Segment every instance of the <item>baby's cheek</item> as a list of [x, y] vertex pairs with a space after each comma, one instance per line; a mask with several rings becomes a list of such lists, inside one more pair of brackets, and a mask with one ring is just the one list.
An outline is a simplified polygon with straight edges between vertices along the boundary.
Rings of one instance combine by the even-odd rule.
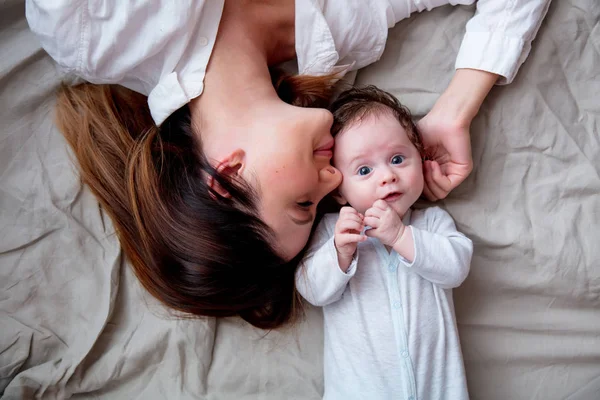
[[415, 189], [416, 190], [420, 192], [423, 190], [424, 184], [424, 177], [422, 171], [423, 170], [414, 170], [416, 171], [412, 174], [412, 178], [411, 180], [412, 185]]
[[351, 185], [353, 186], [347, 189], [347, 194], [346, 198], [351, 205], [361, 213], [363, 213], [367, 209], [371, 207], [373, 201], [371, 201], [370, 196], [371, 194], [368, 188], [361, 187], [361, 185]]

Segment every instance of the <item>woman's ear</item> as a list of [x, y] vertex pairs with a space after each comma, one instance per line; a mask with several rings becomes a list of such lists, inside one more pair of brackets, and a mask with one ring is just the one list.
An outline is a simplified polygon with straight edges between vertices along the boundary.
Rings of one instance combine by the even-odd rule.
[[[232, 181], [240, 177], [245, 165], [245, 152], [241, 149], [237, 149], [221, 160], [215, 168], [218, 174]], [[215, 192], [225, 198], [231, 198], [230, 193], [224, 188], [212, 176], [208, 176], [208, 186]]]

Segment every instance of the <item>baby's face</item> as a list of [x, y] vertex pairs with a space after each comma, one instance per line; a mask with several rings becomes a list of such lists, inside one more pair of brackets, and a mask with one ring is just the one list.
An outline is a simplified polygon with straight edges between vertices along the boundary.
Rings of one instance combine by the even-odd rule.
[[343, 180], [338, 190], [347, 202], [360, 213], [364, 213], [376, 200], [383, 199], [402, 217], [422, 193], [424, 181], [421, 156], [408, 137], [405, 130], [392, 115], [385, 113], [380, 115], [370, 116], [353, 124], [336, 136], [333, 160], [333, 165], [342, 172]]

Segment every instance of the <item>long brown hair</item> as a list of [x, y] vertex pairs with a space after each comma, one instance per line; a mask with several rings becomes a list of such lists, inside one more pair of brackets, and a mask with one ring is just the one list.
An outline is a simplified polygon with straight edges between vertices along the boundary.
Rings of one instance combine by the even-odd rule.
[[[239, 316], [259, 328], [273, 328], [294, 320], [298, 310], [294, 281], [295, 271], [302, 254], [287, 262], [279, 256], [271, 245], [273, 234], [258, 216], [256, 192], [245, 182], [231, 181], [219, 175], [206, 159], [198, 136], [192, 129], [188, 105], [175, 112], [158, 128], [152, 120], [145, 96], [116, 85], [97, 85], [85, 83], [75, 86], [62, 86], [58, 94], [56, 122], [73, 151], [83, 180], [91, 189], [112, 219], [122, 247], [142, 285], [155, 297], [172, 309], [196, 316]], [[279, 71], [272, 71], [273, 83], [283, 101], [302, 106], [327, 106], [334, 77], [291, 77]], [[222, 198], [207, 185], [206, 176], [212, 176], [232, 197]]]

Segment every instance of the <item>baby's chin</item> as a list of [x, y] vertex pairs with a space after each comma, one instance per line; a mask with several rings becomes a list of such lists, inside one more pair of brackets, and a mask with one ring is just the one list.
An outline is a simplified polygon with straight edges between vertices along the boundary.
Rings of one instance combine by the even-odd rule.
[[[363, 215], [365, 215], [366, 211], [373, 206], [373, 204], [379, 199], [375, 199], [370, 203], [367, 204], [369, 205], [363, 204], [356, 204], [348, 203], [347, 205], [353, 208], [359, 213]], [[406, 207], [402, 206], [399, 202], [393, 202], [389, 203], [388, 201], [388, 203], [393, 210], [397, 213], [401, 215], [403, 215], [406, 211]]]
[[366, 204], [355, 204], [349, 203], [346, 205], [348, 205], [353, 208], [359, 213], [363, 215], [364, 215], [367, 210], [373, 205], [371, 204], [367, 206]]
[[402, 217], [403, 217], [405, 213], [406, 213], [408, 208], [406, 206], [399, 204], [392, 204], [390, 205], [395, 212]]

